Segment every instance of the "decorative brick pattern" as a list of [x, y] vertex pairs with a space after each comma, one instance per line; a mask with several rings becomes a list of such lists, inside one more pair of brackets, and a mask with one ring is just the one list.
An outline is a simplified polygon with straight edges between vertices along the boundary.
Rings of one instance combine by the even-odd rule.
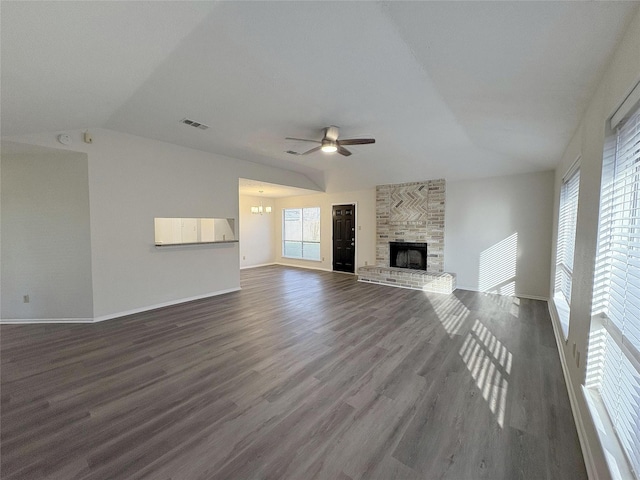
[[408, 242], [422, 242], [427, 243], [427, 272], [443, 273], [444, 265], [444, 232], [445, 210], [445, 179], [400, 184], [376, 186], [376, 209], [377, 227], [376, 264], [380, 267], [389, 267], [389, 241]]
[[372, 266], [366, 266], [358, 268], [358, 280], [364, 282], [374, 283], [420, 290], [430, 292], [448, 294], [452, 293], [456, 288], [456, 278], [455, 274], [447, 273], [437, 273], [388, 267]]
[[428, 197], [429, 189], [427, 184], [407, 184], [409, 185], [396, 186], [390, 190], [389, 218], [391, 222], [398, 224], [405, 222], [424, 222], [428, 220], [429, 211], [428, 208]]

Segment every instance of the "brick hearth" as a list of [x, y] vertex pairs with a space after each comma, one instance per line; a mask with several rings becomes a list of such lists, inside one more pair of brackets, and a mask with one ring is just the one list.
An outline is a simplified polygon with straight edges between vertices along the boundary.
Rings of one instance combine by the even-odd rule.
[[455, 274], [447, 273], [427, 272], [419, 270], [412, 270], [401, 268], [370, 266], [365, 266], [358, 269], [358, 280], [360, 281], [421, 290], [429, 292], [451, 294], [456, 288], [456, 278]]

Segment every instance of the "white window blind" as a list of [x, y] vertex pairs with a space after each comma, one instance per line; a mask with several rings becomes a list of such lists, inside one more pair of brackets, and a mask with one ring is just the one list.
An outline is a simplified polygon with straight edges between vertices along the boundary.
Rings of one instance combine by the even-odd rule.
[[609, 156], [606, 151], [603, 167], [600, 214], [598, 255], [594, 285], [594, 312], [604, 316], [605, 333], [596, 344], [590, 346], [590, 357], [598, 357], [597, 388], [622, 446], [637, 477], [640, 466], [640, 137], [640, 109], [636, 111], [617, 128], [615, 150]]
[[556, 263], [556, 271], [554, 295], [565, 338], [568, 333], [569, 309], [571, 294], [577, 215], [580, 177], [580, 170], [577, 161], [565, 177], [561, 189], [559, 215]]

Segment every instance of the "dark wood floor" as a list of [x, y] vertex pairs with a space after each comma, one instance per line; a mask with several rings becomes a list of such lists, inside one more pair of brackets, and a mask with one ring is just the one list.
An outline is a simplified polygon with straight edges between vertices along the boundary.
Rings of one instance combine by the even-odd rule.
[[355, 282], [354, 276], [274, 266], [242, 271], [242, 291], [93, 325], [5, 325], [1, 327], [1, 475], [2, 479], [296, 479], [583, 479], [586, 475], [545, 302], [458, 291], [449, 296]]

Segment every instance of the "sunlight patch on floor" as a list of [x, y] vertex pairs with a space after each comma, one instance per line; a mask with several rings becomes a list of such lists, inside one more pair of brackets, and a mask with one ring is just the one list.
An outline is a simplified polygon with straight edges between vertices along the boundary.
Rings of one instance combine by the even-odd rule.
[[472, 376], [500, 427], [504, 427], [504, 423], [508, 385], [508, 379], [512, 370], [513, 356], [507, 349], [480, 321], [476, 320], [471, 330], [468, 334], [459, 353]]
[[439, 302], [433, 304], [438, 319], [450, 337], [459, 333], [460, 329], [464, 324], [469, 315], [470, 311], [458, 298], [453, 295], [448, 295]]

